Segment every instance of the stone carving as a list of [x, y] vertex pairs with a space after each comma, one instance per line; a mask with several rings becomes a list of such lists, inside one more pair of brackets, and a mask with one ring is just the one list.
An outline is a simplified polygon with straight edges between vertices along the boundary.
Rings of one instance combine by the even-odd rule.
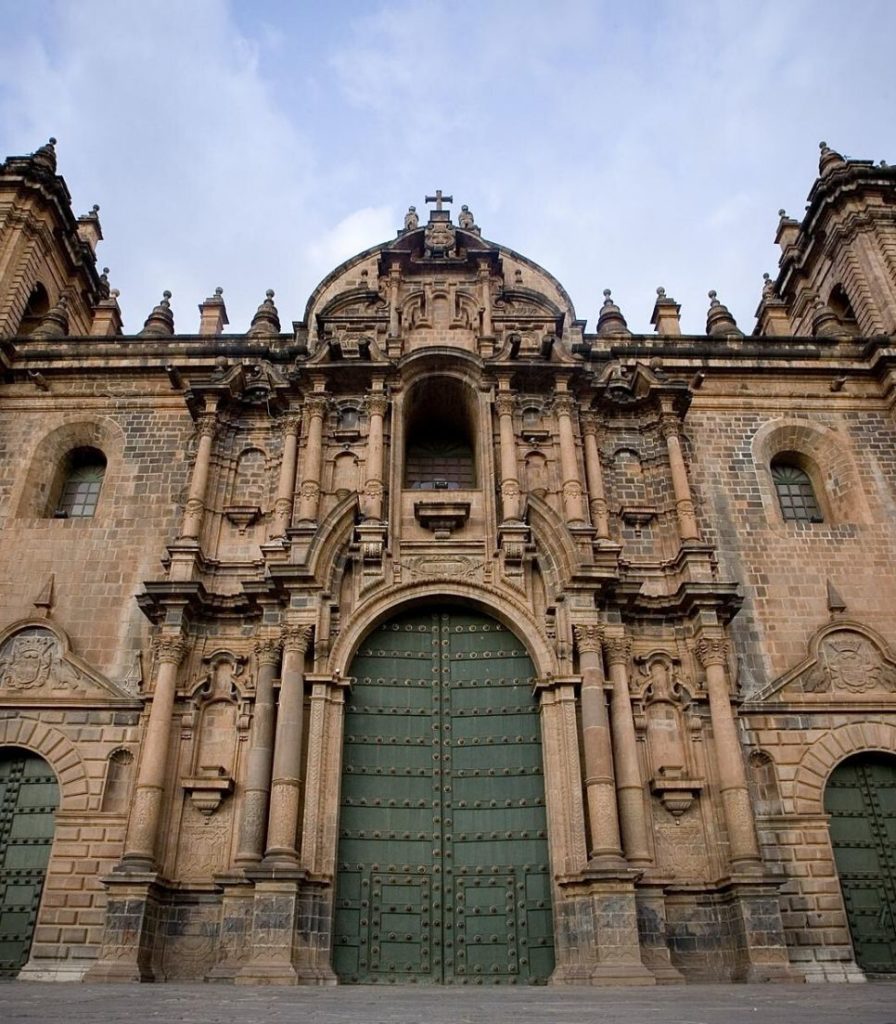
[[481, 579], [486, 563], [468, 556], [459, 555], [450, 557], [430, 556], [420, 556], [406, 560], [403, 565], [412, 576], [432, 578], [439, 577], [473, 579]]
[[112, 696], [124, 696], [122, 692], [69, 654], [63, 641], [51, 630], [40, 627], [26, 627], [7, 639], [0, 647], [0, 689], [23, 695], [43, 695], [48, 693], [69, 695], [82, 694], [98, 690]]
[[802, 689], [806, 692], [844, 691], [850, 693], [862, 693], [874, 689], [896, 690], [896, 668], [884, 663], [880, 652], [868, 638], [856, 633], [840, 632], [826, 637], [819, 646], [817, 663], [801, 678]]
[[431, 221], [427, 225], [425, 232], [425, 249], [427, 257], [434, 257], [450, 255], [456, 247], [456, 234], [455, 229], [449, 221]]
[[882, 640], [860, 624], [839, 624], [825, 626], [810, 642], [810, 655], [794, 668], [757, 693], [754, 699], [763, 700], [780, 691], [784, 697], [789, 692], [847, 697], [872, 692], [896, 693], [896, 663], [890, 656]]

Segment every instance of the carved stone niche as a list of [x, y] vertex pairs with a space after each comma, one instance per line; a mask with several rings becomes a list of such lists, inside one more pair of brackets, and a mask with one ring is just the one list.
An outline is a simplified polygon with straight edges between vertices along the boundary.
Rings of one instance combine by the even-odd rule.
[[239, 731], [242, 725], [239, 709], [241, 694], [236, 681], [244, 671], [246, 658], [225, 652], [218, 652], [203, 660], [204, 672], [191, 689], [195, 727], [192, 731], [194, 738], [191, 775], [180, 783], [196, 809], [205, 816], [211, 816], [217, 811], [225, 797], [232, 793], [235, 785], [233, 777]]
[[432, 530], [436, 539], [447, 539], [453, 531], [461, 529], [469, 518], [471, 504], [467, 501], [435, 500], [415, 501], [414, 508], [414, 515], [417, 520], [424, 528]]
[[638, 659], [640, 676], [645, 680], [642, 695], [648, 752], [652, 773], [650, 784], [651, 792], [658, 797], [666, 810], [677, 820], [690, 808], [704, 786], [703, 780], [693, 777], [688, 768], [688, 753], [684, 739], [686, 732], [686, 710], [691, 701], [691, 695], [680, 677], [680, 667], [677, 661], [664, 652], [655, 652]]

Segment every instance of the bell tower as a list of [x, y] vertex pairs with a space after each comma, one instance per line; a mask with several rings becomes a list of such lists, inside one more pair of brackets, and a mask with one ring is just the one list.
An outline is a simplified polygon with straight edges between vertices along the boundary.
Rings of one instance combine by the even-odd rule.
[[896, 167], [846, 158], [823, 142], [820, 146], [819, 175], [809, 194], [806, 212], [801, 223], [781, 210], [776, 239], [782, 249], [779, 274], [773, 291], [785, 306], [793, 336], [874, 335], [896, 331]]
[[0, 167], [0, 338], [38, 333], [46, 337], [91, 334], [95, 311], [100, 302], [110, 299], [107, 280], [97, 272], [95, 250], [102, 236], [97, 206], [81, 218], [73, 214], [71, 197], [63, 178], [56, 174], [55, 138], [29, 156], [9, 157]]

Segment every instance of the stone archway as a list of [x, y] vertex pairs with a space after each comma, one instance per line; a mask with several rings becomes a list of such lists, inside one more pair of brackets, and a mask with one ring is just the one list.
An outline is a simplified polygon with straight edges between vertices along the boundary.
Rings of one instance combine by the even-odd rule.
[[838, 764], [828, 779], [824, 796], [824, 806], [828, 815], [832, 847], [857, 963], [870, 976], [896, 977], [896, 856], [893, 849], [893, 838], [896, 833], [896, 755], [872, 752], [851, 757]]
[[14, 978], [26, 963], [30, 950], [54, 834], [54, 816], [59, 804], [59, 784], [51, 767], [42, 757], [22, 747], [2, 746], [0, 750], [0, 978]]
[[354, 681], [346, 711], [334, 920], [334, 970], [347, 982], [534, 983], [547, 981], [554, 967], [552, 912], [540, 723], [533, 688], [535, 669], [523, 644], [507, 627], [482, 613], [459, 605], [434, 604], [401, 613], [381, 623], [362, 643], [349, 669]]

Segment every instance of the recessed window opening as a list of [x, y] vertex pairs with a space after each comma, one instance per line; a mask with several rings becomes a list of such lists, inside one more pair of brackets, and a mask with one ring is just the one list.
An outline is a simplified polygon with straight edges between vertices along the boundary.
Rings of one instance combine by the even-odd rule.
[[847, 294], [845, 290], [841, 284], [837, 284], [832, 290], [829, 297], [828, 302], [829, 307], [844, 326], [857, 326], [856, 316]]
[[106, 458], [98, 449], [87, 447], [74, 449], [68, 456], [68, 466], [63, 481], [59, 500], [54, 515], [60, 518], [76, 518], [91, 517], [95, 515], [106, 468]]
[[407, 422], [405, 458], [405, 487], [419, 490], [462, 490], [476, 487], [476, 464], [472, 440], [474, 435], [472, 401], [465, 388], [457, 380], [435, 379], [419, 385], [412, 394]]
[[823, 517], [811, 479], [806, 471], [798, 465], [794, 458], [784, 456], [773, 461], [771, 468], [772, 479], [775, 487], [780, 509], [784, 520], [817, 523], [823, 522]]
[[48, 293], [42, 284], [38, 282], [34, 286], [25, 309], [18, 332], [20, 336], [29, 335], [38, 327], [49, 310], [50, 306]]

